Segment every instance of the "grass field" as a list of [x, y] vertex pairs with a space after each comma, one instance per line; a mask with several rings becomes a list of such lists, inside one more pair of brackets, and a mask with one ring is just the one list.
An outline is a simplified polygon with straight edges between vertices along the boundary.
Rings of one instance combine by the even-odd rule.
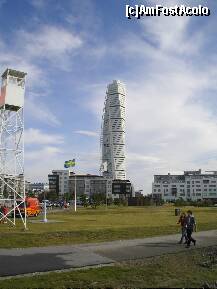
[[149, 287], [158, 288], [202, 288], [205, 282], [209, 282], [210, 288], [214, 288], [214, 284], [217, 279], [217, 266], [210, 269], [202, 267], [201, 264], [204, 260], [203, 253], [212, 249], [208, 248], [206, 249], [191, 250], [187, 252], [167, 255], [159, 257], [149, 258], [144, 260], [124, 262], [113, 266], [83, 270], [60, 273], [51, 273], [43, 275], [37, 275], [30, 277], [15, 278], [6, 280], [0, 280], [0, 288], [8, 289], [11, 288], [56, 288], [60, 289], [67, 288], [151, 288]]
[[[51, 212], [47, 215], [49, 220], [55, 220], [60, 222], [54, 223], [28, 223], [28, 230], [24, 231], [20, 223], [15, 227], [11, 227], [7, 224], [0, 224], [0, 248], [24, 247], [41, 246], [82, 243], [91, 242], [98, 242], [122, 239], [140, 238], [145, 237], [178, 233], [180, 228], [176, 223], [178, 218], [174, 216], [174, 207], [170, 206], [163, 206], [161, 207], [113, 207], [93, 209], [91, 208], [79, 208], [76, 213], [71, 210], [64, 210], [57, 212]], [[204, 230], [217, 229], [217, 208], [192, 208], [198, 223], [198, 230]], [[36, 218], [30, 218], [30, 221], [42, 219], [42, 215]], [[189, 208], [181, 208], [186, 211]]]

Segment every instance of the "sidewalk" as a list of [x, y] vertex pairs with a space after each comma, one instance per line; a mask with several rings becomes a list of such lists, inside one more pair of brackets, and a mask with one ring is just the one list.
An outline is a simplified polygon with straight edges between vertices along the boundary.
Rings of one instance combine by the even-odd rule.
[[[108, 242], [104, 243], [60, 246], [40, 247], [36, 248], [0, 249], [0, 277], [11, 276], [37, 272], [43, 272], [82, 267], [99, 265], [110, 264], [126, 260], [141, 259], [170, 253], [174, 253], [190, 249], [186, 249], [184, 245], [179, 245], [178, 242], [180, 238], [180, 235], [169, 235], [167, 236], [162, 236], [149, 238]], [[197, 240], [197, 248], [217, 245], [217, 230], [216, 230], [195, 233], [194, 235]]]

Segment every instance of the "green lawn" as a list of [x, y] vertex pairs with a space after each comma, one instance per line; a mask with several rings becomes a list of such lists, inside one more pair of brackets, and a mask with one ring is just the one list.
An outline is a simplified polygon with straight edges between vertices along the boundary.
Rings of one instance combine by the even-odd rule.
[[[122, 239], [140, 238], [144, 237], [169, 234], [178, 233], [180, 228], [176, 223], [177, 219], [174, 215], [174, 207], [170, 206], [164, 206], [160, 207], [114, 207], [93, 209], [91, 208], [79, 208], [76, 213], [71, 210], [65, 210], [57, 212], [50, 212], [47, 219], [52, 220], [63, 221], [58, 223], [28, 223], [28, 231], [23, 231], [20, 221], [16, 227], [11, 227], [7, 224], [0, 224], [0, 248], [24, 247], [41, 246], [68, 244], [72, 244], [90, 242], [98, 242]], [[204, 230], [217, 229], [217, 208], [192, 208], [198, 223], [198, 230]], [[36, 218], [29, 218], [32, 220], [41, 219], [42, 215]], [[182, 209], [187, 211], [187, 208]]]
[[59, 288], [57, 289], [66, 288], [148, 288], [152, 287], [155, 288], [159, 287], [164, 288], [202, 288], [204, 282], [208, 282], [212, 286], [209, 288], [214, 288], [214, 284], [217, 279], [217, 266], [210, 269], [202, 267], [201, 264], [204, 259], [202, 256], [204, 252], [212, 249], [208, 247], [206, 250], [202, 249], [192, 250], [180, 253], [165, 255], [160, 257], [148, 258], [144, 260], [132, 261], [120, 263], [114, 266], [95, 268], [91, 269], [58, 273], [51, 273], [43, 275], [36, 275], [33, 277], [14, 278], [6, 280], [0, 280], [0, 288], [8, 289], [11, 288]]

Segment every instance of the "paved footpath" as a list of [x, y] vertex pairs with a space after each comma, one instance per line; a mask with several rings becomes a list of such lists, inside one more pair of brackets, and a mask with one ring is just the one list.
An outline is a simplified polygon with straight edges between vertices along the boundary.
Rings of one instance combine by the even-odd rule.
[[[184, 250], [192, 250], [190, 249], [186, 249], [184, 245], [180, 245], [176, 242], [180, 239], [180, 235], [167, 235], [169, 236], [164, 236], [140, 239], [116, 241], [108, 242], [104, 243], [58, 246], [28, 248], [24, 249], [20, 248], [16, 249], [0, 249], [0, 277], [11, 276], [37, 272], [43, 272], [90, 266], [113, 264], [120, 261], [138, 259], [183, 251]], [[197, 243], [196, 247], [204, 247], [217, 245], [217, 230], [194, 233]]]

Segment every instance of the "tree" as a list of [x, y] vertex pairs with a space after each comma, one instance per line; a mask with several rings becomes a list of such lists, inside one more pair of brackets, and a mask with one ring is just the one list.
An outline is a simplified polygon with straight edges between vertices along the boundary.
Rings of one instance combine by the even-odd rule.
[[57, 201], [58, 199], [58, 194], [57, 193], [53, 191], [48, 191], [50, 192], [47, 192], [46, 196], [48, 200], [53, 201]]
[[81, 205], [84, 207], [87, 207], [88, 205], [88, 200], [86, 195], [85, 194], [83, 194], [81, 195], [80, 196]]
[[35, 192], [31, 191], [28, 191], [26, 195], [29, 197], [35, 197]]
[[188, 202], [183, 199], [184, 198], [181, 198], [177, 199], [174, 203], [174, 204], [176, 207], [180, 207], [188, 205]]
[[121, 203], [119, 198], [115, 198], [114, 201], [114, 205], [120, 206], [121, 204]]
[[91, 205], [94, 209], [95, 208], [100, 205], [105, 203], [105, 195], [102, 193], [94, 193], [91, 197]]
[[109, 206], [113, 204], [113, 200], [112, 197], [108, 197], [110, 198], [107, 198], [107, 205]]
[[65, 193], [64, 196], [65, 201], [67, 202], [71, 200], [72, 200], [72, 194], [68, 193]]

